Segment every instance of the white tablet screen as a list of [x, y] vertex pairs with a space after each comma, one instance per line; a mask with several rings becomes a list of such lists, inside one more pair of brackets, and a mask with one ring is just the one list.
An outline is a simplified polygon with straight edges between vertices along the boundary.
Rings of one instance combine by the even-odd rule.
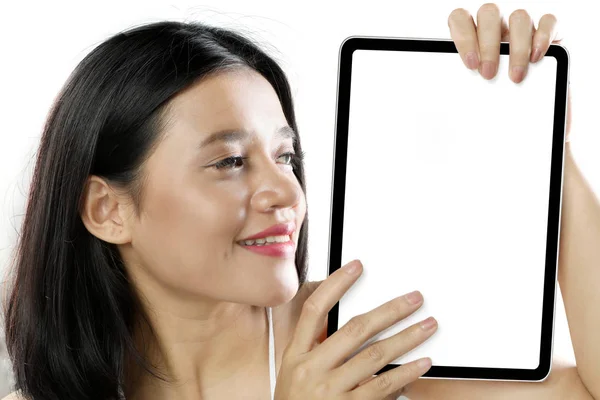
[[372, 339], [386, 338], [431, 315], [439, 321], [438, 331], [424, 344], [392, 363], [402, 364], [428, 355], [437, 366], [535, 369], [540, 362], [540, 346], [557, 61], [551, 56], [531, 65], [523, 83], [516, 84], [508, 78], [509, 55], [502, 55], [495, 80], [487, 81], [475, 72], [467, 70], [457, 54], [398, 51], [355, 50], [352, 62], [342, 253], [342, 264], [359, 258], [364, 264], [364, 273], [339, 303], [338, 327], [342, 326], [355, 315], [366, 312], [395, 297], [413, 290], [421, 290], [425, 299], [423, 307], [413, 315]]

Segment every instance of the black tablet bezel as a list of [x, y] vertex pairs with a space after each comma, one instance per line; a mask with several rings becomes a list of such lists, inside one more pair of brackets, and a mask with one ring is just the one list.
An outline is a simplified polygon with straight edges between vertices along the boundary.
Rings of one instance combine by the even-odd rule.
[[[546, 264], [545, 268], [540, 355], [539, 366], [535, 369], [515, 369], [493, 368], [434, 366], [423, 376], [430, 378], [536, 381], [544, 380], [550, 372], [552, 359], [553, 321], [554, 317], [561, 202], [562, 198], [562, 188], [564, 137], [565, 132], [569, 58], [567, 50], [561, 45], [552, 44], [544, 56], [557, 58], [557, 68], [551, 170], [549, 193], [548, 224], [546, 243]], [[341, 267], [345, 186], [352, 62], [352, 55], [355, 50], [370, 50], [457, 53], [457, 62], [461, 62], [453, 40], [351, 36], [344, 41], [339, 49], [338, 80], [336, 111], [336, 124], [330, 229], [329, 275]], [[339, 303], [336, 303], [328, 315], [328, 337], [338, 330]], [[509, 43], [501, 42], [500, 54], [509, 55]], [[401, 364], [389, 364], [375, 374], [382, 373]]]

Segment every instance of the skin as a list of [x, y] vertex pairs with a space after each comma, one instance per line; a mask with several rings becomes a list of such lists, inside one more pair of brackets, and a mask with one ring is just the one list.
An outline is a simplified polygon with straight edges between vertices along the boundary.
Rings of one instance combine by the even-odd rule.
[[[328, 311], [359, 278], [364, 266], [356, 260], [336, 272], [323, 281], [311, 282], [298, 291], [293, 261], [256, 255], [236, 245], [236, 241], [285, 219], [295, 219], [299, 228], [306, 212], [306, 203], [297, 181], [279, 155], [292, 148], [290, 140], [275, 137], [273, 133], [286, 122], [273, 90], [266, 81], [250, 70], [213, 76], [176, 97], [166, 134], [145, 167], [147, 179], [140, 215], [136, 214], [127, 195], [98, 178], [91, 177], [83, 220], [87, 228], [98, 237], [119, 245], [158, 336], [147, 355], [180, 385], [166, 385], [144, 378], [135, 392], [127, 393], [128, 399], [196, 399], [243, 398], [268, 399], [267, 322], [263, 306], [273, 306], [277, 371], [276, 399], [394, 399], [402, 392], [411, 399], [600, 399], [600, 334], [600, 295], [595, 288], [600, 287], [600, 204], [575, 163], [568, 142], [566, 146], [558, 282], [565, 305], [577, 366], [554, 361], [551, 375], [542, 383], [471, 381], [417, 380], [431, 365], [418, 366], [416, 362], [373, 376], [381, 367], [429, 338], [438, 329], [434, 318], [426, 329], [423, 321], [389, 338], [375, 343], [345, 363], [345, 358], [375, 334], [415, 312], [424, 301], [419, 293], [394, 299], [371, 311], [357, 317], [326, 339], [326, 319]], [[500, 41], [510, 41], [510, 78], [517, 84], [525, 79], [529, 62], [534, 62], [532, 47], [544, 54], [556, 37], [556, 18], [549, 14], [542, 17], [536, 29], [525, 10], [514, 11], [506, 24], [496, 4], [484, 4], [477, 13], [477, 26], [466, 10], [453, 10], [447, 23], [465, 66], [478, 69], [485, 80], [493, 78], [497, 70]], [[245, 129], [254, 133], [252, 140], [229, 147], [195, 150], [199, 142], [212, 132], [227, 128]], [[217, 172], [201, 167], [241, 152], [249, 157], [241, 172]], [[567, 131], [570, 135], [571, 110], [569, 94]], [[477, 56], [474, 64], [470, 52]]]
[[[293, 151], [292, 139], [275, 134], [287, 123], [274, 89], [262, 76], [248, 68], [220, 74], [204, 80], [177, 96], [171, 104], [165, 134], [144, 167], [146, 179], [140, 214], [136, 215], [131, 200], [98, 177], [91, 177], [84, 218], [87, 229], [107, 241], [118, 244], [137, 291], [143, 299], [157, 337], [148, 354], [172, 380], [186, 384], [170, 386], [145, 378], [137, 384], [138, 390], [127, 394], [129, 399], [157, 399], [238, 398], [248, 391], [248, 382], [264, 382], [268, 377], [262, 367], [267, 355], [267, 327], [264, 307], [287, 303], [297, 294], [298, 279], [293, 255], [284, 259], [255, 254], [236, 243], [277, 223], [294, 221], [298, 228], [291, 237], [297, 244], [299, 230], [306, 213], [305, 197], [285, 154]], [[199, 145], [213, 133], [226, 129], [242, 130], [249, 133], [242, 141], [231, 143], [221, 141], [205, 146]], [[239, 166], [234, 162], [218, 170], [215, 164], [238, 154], [249, 158]], [[267, 394], [268, 386], [250, 384], [250, 393]]]

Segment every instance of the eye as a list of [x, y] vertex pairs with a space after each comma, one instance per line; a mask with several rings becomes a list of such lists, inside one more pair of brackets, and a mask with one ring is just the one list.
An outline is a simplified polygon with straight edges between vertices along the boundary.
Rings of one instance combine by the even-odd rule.
[[304, 160], [305, 153], [306, 152], [302, 151], [298, 154], [294, 152], [288, 152], [281, 155], [280, 158], [285, 157], [289, 159], [289, 162], [285, 163], [286, 165], [290, 165], [298, 167], [300, 165], [301, 165], [303, 160]]
[[243, 161], [247, 159], [247, 157], [237, 156], [233, 156], [222, 160], [218, 162], [213, 165], [216, 169], [234, 169], [239, 168], [243, 165]]
[[[231, 156], [220, 161], [212, 165], [215, 169], [220, 170], [233, 170], [241, 168], [244, 164], [244, 160], [248, 160], [248, 157], [238, 156]], [[283, 162], [286, 165], [292, 165], [298, 162], [303, 159], [304, 151], [299, 156], [293, 152], [288, 152], [279, 156], [279, 158], [283, 158], [288, 161]]]
[[286, 162], [285, 163], [285, 164], [290, 165], [293, 163], [296, 157], [296, 154], [292, 152], [288, 152], [283, 154], [278, 158], [282, 158], [285, 157], [290, 161]]

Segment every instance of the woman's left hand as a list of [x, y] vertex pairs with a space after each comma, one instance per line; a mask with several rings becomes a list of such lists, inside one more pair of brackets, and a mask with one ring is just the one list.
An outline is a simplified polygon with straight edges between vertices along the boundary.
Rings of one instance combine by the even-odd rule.
[[[477, 69], [484, 78], [488, 80], [494, 78], [498, 70], [500, 50], [500, 42], [509, 42], [509, 77], [514, 83], [521, 83], [527, 74], [529, 62], [538, 62], [547, 51], [551, 43], [560, 43], [561, 39], [557, 39], [557, 19], [552, 13], [541, 16], [537, 30], [530, 15], [523, 8], [512, 12], [507, 23], [497, 5], [492, 3], [488, 3], [481, 6], [477, 13], [477, 27], [469, 11], [461, 8], [455, 9], [449, 16], [448, 25], [456, 47], [464, 63], [468, 68], [473, 70]], [[571, 92], [569, 86], [568, 91], [567, 120], [566, 127], [566, 140], [569, 140], [571, 120]]]

